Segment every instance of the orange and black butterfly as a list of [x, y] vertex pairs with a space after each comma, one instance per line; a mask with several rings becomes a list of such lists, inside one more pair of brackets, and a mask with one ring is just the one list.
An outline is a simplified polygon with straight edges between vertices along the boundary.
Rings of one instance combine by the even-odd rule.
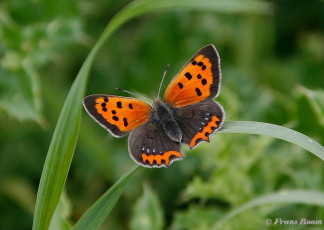
[[140, 100], [134, 98], [101, 94], [88, 96], [84, 98], [83, 103], [84, 108], [92, 118], [111, 133], [114, 137], [120, 137], [124, 136], [130, 132], [128, 143], [128, 150], [131, 157], [137, 164], [148, 168], [167, 167], [174, 161], [183, 159], [184, 155], [180, 150], [180, 143], [188, 144], [190, 148], [196, 147], [201, 141], [208, 141], [211, 134], [220, 129], [223, 123], [225, 114], [222, 106], [213, 100], [219, 94], [221, 80], [220, 59], [217, 51], [213, 45], [207, 45], [201, 49], [195, 54], [172, 80], [165, 91], [163, 101], [157, 99], [150, 105]]

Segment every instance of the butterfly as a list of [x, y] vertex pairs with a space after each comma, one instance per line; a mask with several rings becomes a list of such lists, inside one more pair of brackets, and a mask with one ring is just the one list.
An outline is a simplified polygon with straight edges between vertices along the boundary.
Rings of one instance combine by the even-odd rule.
[[122, 137], [130, 133], [128, 140], [128, 151], [131, 158], [138, 164], [145, 167], [152, 168], [169, 167], [172, 162], [183, 159], [184, 155], [180, 150], [180, 143], [188, 145], [190, 149], [196, 146], [203, 141], [209, 141], [210, 135], [221, 128], [225, 117], [225, 113], [221, 105], [213, 100], [218, 94], [220, 90], [221, 79], [220, 60], [219, 55], [216, 49], [213, 45], [207, 45], [195, 53], [193, 57], [189, 60], [172, 80], [166, 89], [162, 100], [157, 99], [150, 105], [136, 98], [100, 94], [90, 95], [84, 98], [83, 105], [88, 114], [98, 123], [115, 137]]

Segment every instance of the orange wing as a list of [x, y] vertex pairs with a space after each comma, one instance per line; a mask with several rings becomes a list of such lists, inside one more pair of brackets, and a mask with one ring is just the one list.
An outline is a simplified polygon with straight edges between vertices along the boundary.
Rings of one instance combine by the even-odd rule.
[[150, 116], [151, 106], [144, 102], [137, 99], [126, 97], [117, 96], [101, 95], [91, 95], [84, 98], [83, 105], [86, 110], [91, 117], [98, 123], [103, 127], [109, 131], [112, 135], [116, 137], [120, 137], [126, 135], [130, 131], [140, 125], [148, 121]]
[[221, 79], [220, 62], [219, 56], [216, 48], [212, 45], [207, 45], [198, 51], [188, 62], [173, 79], [168, 86], [165, 92], [164, 97], [164, 101], [169, 104], [177, 108], [181, 107], [201, 101], [207, 99], [213, 98], [217, 96], [219, 89]]

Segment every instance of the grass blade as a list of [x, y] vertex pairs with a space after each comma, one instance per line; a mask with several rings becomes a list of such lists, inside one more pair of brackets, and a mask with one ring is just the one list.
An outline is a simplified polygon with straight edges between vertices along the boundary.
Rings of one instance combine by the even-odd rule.
[[148, 13], [151, 13], [159, 11], [172, 10], [200, 10], [216, 12], [223, 13], [243, 13], [266, 14], [270, 14], [272, 10], [271, 4], [263, 2], [257, 1], [251, 1], [227, 0], [229, 1], [224, 0], [220, 1], [210, 0], [199, 1], [193, 0], [138, 0], [134, 1], [121, 10], [111, 21], [110, 26], [107, 27], [106, 32], [111, 33], [109, 32], [113, 31], [125, 22], [134, 17]]
[[71, 163], [79, 129], [81, 106], [81, 101], [84, 94], [86, 83], [86, 76], [89, 70], [89, 65], [84, 65], [72, 86], [63, 107], [58, 120], [49, 148], [42, 173], [39, 187], [36, 202], [33, 224], [33, 230], [39, 230], [48, 229], [52, 217], [62, 192], [69, 168]]
[[127, 183], [136, 170], [141, 166], [134, 166], [122, 177], [104, 194], [86, 211], [73, 228], [73, 230], [93, 230], [98, 229], [105, 219], [109, 214], [121, 195]]
[[268, 204], [291, 203], [297, 203], [302, 204], [315, 205], [324, 206], [324, 193], [315, 191], [295, 190], [297, 191], [284, 191], [263, 196], [259, 197], [248, 202], [234, 209], [220, 219], [211, 229], [215, 230], [220, 229], [224, 226], [224, 224], [237, 215], [247, 210], [255, 207], [264, 205]]
[[324, 147], [314, 140], [307, 136], [294, 130], [284, 127], [272, 124], [260, 122], [248, 121], [235, 121], [233, 122], [225, 122], [222, 129], [217, 133], [236, 133], [255, 134], [271, 136], [280, 139], [290, 142], [299, 146], [312, 153], [324, 161]]
[[80, 101], [79, 99], [83, 93], [85, 88], [85, 84], [77, 80], [73, 85], [65, 102], [53, 135], [46, 159], [41, 178], [37, 196], [36, 203], [33, 226], [33, 230], [40, 229], [48, 229], [49, 224], [61, 194], [72, 158], [77, 137], [80, 120]]
[[49, 148], [46, 158], [41, 177], [37, 195], [33, 221], [33, 230], [45, 230], [49, 228], [49, 225], [61, 195], [71, 163], [78, 134], [81, 115], [82, 100], [84, 96], [90, 69], [96, 54], [105, 40], [110, 34], [108, 33], [104, 33], [95, 45], [86, 59], [79, 72], [68, 94], [60, 114]]

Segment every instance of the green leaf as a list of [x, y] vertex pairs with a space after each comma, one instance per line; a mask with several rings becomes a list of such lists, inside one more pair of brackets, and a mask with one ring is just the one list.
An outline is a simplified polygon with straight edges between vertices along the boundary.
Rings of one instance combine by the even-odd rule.
[[323, 132], [324, 124], [324, 90], [322, 89], [313, 90], [305, 88], [306, 87], [299, 86], [296, 91], [298, 96], [296, 101], [297, 107], [297, 117], [298, 125], [297, 127], [301, 130], [309, 132], [320, 137]]
[[299, 146], [309, 151], [324, 161], [324, 147], [314, 140], [307, 136], [294, 130], [284, 127], [272, 124], [260, 122], [248, 121], [235, 121], [233, 122], [225, 122], [222, 129], [217, 133], [237, 133], [256, 134], [270, 136], [290, 142]]
[[295, 191], [284, 191], [276, 193], [265, 195], [252, 200], [234, 209], [224, 216], [219, 220], [217, 222], [211, 229], [215, 230], [217, 229], [221, 229], [224, 224], [237, 215], [247, 210], [255, 207], [264, 205], [269, 204], [290, 203], [294, 203], [324, 206], [324, 193], [315, 191], [309, 191], [297, 190]]
[[122, 177], [104, 194], [94, 203], [78, 221], [73, 228], [73, 230], [85, 230], [98, 229], [105, 219], [109, 214], [121, 195], [127, 183], [136, 170], [141, 166], [134, 166]]
[[40, 88], [39, 77], [33, 69], [31, 65], [26, 64], [24, 68], [17, 70], [6, 71], [5, 69], [0, 69], [0, 114], [6, 114], [6, 115], [17, 119], [21, 121], [31, 120], [36, 121], [40, 124], [42, 124], [43, 120], [41, 116], [41, 107]]
[[143, 194], [137, 202], [134, 208], [133, 213], [133, 217], [132, 217], [130, 229], [135, 230], [149, 230], [153, 229], [158, 230], [163, 229], [163, 221], [164, 219], [161, 204], [160, 206], [159, 200], [156, 194], [152, 191], [150, 187], [146, 186], [144, 186], [144, 192]]
[[1, 180], [0, 181], [0, 188], [1, 194], [2, 196], [6, 196], [12, 200], [15, 204], [21, 208], [26, 211], [26, 213], [32, 214], [33, 212], [34, 203], [35, 199], [35, 193], [33, 189], [32, 183], [26, 181], [22, 178], [16, 177], [10, 177], [2, 176]]

